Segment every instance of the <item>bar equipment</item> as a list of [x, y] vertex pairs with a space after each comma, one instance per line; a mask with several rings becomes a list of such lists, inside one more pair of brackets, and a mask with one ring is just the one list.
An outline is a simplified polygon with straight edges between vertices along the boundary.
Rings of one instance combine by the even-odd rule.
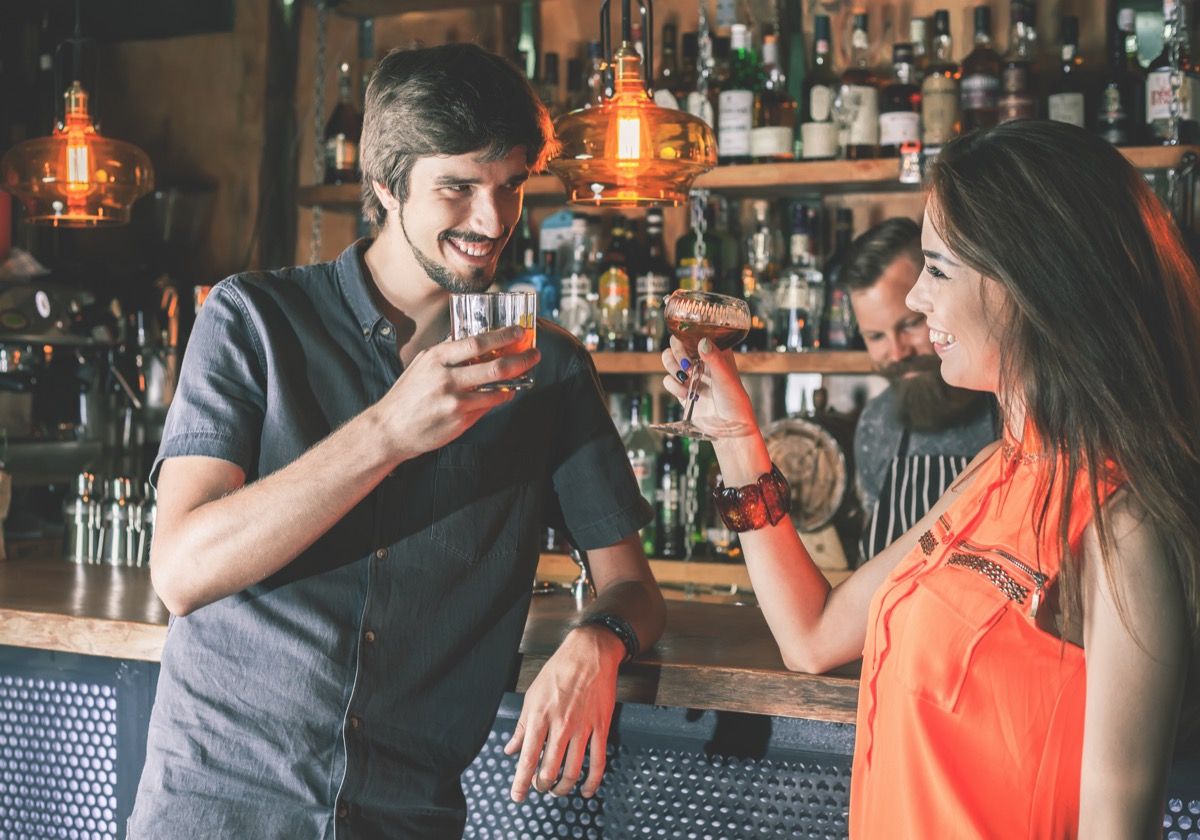
[[95, 477], [92, 473], [85, 471], [77, 475], [74, 495], [68, 496], [64, 503], [64, 554], [70, 562], [78, 564], [90, 564], [94, 562], [100, 521], [100, 508], [98, 500], [94, 497]]

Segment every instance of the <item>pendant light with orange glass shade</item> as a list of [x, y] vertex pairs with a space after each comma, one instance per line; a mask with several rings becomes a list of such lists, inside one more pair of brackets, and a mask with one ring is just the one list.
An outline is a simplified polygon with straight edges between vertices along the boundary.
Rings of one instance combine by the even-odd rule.
[[[22, 200], [27, 221], [35, 224], [79, 228], [128, 224], [133, 203], [153, 188], [154, 176], [153, 167], [147, 154], [133, 144], [101, 135], [89, 110], [89, 94], [77, 77], [64, 92], [64, 115], [50, 135], [25, 141], [10, 149], [0, 161], [0, 186]], [[61, 45], [70, 44], [74, 49], [74, 71], [78, 74], [83, 43], [79, 28], [79, 9], [77, 3], [75, 34]]]
[[612, 90], [599, 101], [558, 118], [555, 129], [562, 148], [548, 168], [564, 182], [570, 204], [619, 208], [677, 205], [685, 200], [694, 178], [717, 165], [716, 139], [710, 125], [687, 112], [656, 106], [647, 88], [652, 78], [653, 12], [651, 0], [642, 0], [645, 61], [631, 41], [630, 0], [622, 0], [621, 42], [614, 55], [611, 49], [608, 0], [601, 4], [601, 33], [604, 53], [612, 74]]

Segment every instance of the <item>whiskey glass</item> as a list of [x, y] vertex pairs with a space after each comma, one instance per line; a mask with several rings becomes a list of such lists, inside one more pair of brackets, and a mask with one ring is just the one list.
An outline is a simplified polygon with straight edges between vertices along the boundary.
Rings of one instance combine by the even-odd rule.
[[[468, 361], [467, 365], [489, 361], [503, 355], [515, 355], [534, 348], [536, 340], [536, 291], [493, 293], [457, 293], [451, 295], [451, 338], [456, 340], [512, 326], [519, 326], [524, 330], [519, 341], [504, 348], [489, 351]], [[533, 387], [532, 371], [518, 377], [484, 384], [478, 387], [477, 391], [519, 391]]]

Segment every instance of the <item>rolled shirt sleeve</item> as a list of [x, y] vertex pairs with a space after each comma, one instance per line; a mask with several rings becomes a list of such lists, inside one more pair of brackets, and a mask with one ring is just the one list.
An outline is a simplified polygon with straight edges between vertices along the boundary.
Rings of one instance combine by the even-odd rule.
[[265, 412], [265, 364], [261, 346], [243, 302], [233, 281], [228, 280], [216, 285], [198, 314], [182, 364], [179, 383], [165, 422], [162, 441], [151, 474], [151, 480], [155, 482], [161, 465], [166, 458], [184, 456], [207, 456], [229, 461], [241, 467], [248, 477], [253, 475]]

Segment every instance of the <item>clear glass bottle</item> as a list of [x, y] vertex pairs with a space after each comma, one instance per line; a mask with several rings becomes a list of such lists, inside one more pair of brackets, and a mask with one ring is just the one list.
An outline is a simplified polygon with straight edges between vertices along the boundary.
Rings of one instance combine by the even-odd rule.
[[997, 124], [1000, 87], [1001, 59], [992, 46], [990, 7], [981, 5], [974, 8], [974, 50], [963, 60], [960, 87], [960, 109], [962, 132], [992, 127]]
[[590, 247], [587, 218], [577, 214], [572, 221], [572, 258], [568, 271], [564, 272], [560, 282], [560, 299], [556, 320], [565, 329], [581, 341], [587, 343], [589, 336], [597, 332], [597, 315], [593, 300], [594, 293], [592, 279], [588, 270]]
[[662, 349], [665, 333], [665, 326], [662, 309], [663, 299], [670, 291], [673, 271], [666, 258], [665, 244], [663, 240], [663, 214], [660, 208], [651, 208], [646, 215], [647, 242], [645, 260], [639, 268], [635, 283], [636, 293], [633, 350], [645, 352], [657, 352]]
[[934, 31], [933, 56], [922, 84], [921, 112], [922, 116], [922, 142], [926, 155], [935, 155], [939, 149], [957, 135], [959, 123], [959, 68], [953, 59], [948, 10], [937, 10], [934, 15]]
[[776, 294], [773, 330], [773, 341], [775, 349], [782, 352], [799, 352], [819, 348], [819, 330], [826, 293], [824, 275], [817, 267], [813, 244], [815, 231], [816, 209], [799, 204], [794, 207], [789, 249], [789, 265], [780, 277]]
[[881, 91], [880, 100], [879, 131], [880, 157], [899, 157], [903, 144], [921, 141], [921, 90], [914, 80], [914, 56], [912, 44], [898, 43], [893, 46], [894, 77]]
[[754, 102], [753, 127], [751, 133], [751, 155], [755, 161], [766, 162], [792, 160], [797, 104], [788, 91], [787, 81], [780, 66], [777, 36], [768, 33], [763, 40], [763, 71], [765, 78]]
[[754, 200], [755, 229], [747, 241], [747, 261], [742, 270], [742, 293], [749, 305], [751, 316], [751, 327], [746, 337], [737, 348], [743, 351], [765, 351], [771, 347], [771, 329], [774, 310], [775, 280], [778, 269], [776, 240], [778, 233], [769, 222], [769, 205], [767, 200]]
[[869, 65], [869, 39], [868, 28], [869, 16], [865, 13], [854, 14], [854, 26], [852, 36], [852, 56], [850, 64], [842, 75], [839, 98], [841, 104], [842, 152], [844, 158], [853, 160], [874, 158], [878, 155], [879, 135], [879, 92], [878, 83]]
[[830, 19], [827, 15], [817, 15], [814, 20], [814, 44], [813, 63], [805, 81], [801, 115], [800, 140], [802, 158], [806, 160], [828, 160], [837, 158], [839, 146], [839, 132], [833, 109], [839, 86], [839, 82], [832, 69], [832, 49]]
[[1001, 72], [1001, 90], [998, 102], [998, 122], [1035, 118], [1037, 114], [1037, 103], [1033, 93], [1033, 67], [1029, 29], [1032, 11], [1025, 3], [1014, 0], [1011, 9], [1011, 22], [1008, 51], [1005, 55]]

